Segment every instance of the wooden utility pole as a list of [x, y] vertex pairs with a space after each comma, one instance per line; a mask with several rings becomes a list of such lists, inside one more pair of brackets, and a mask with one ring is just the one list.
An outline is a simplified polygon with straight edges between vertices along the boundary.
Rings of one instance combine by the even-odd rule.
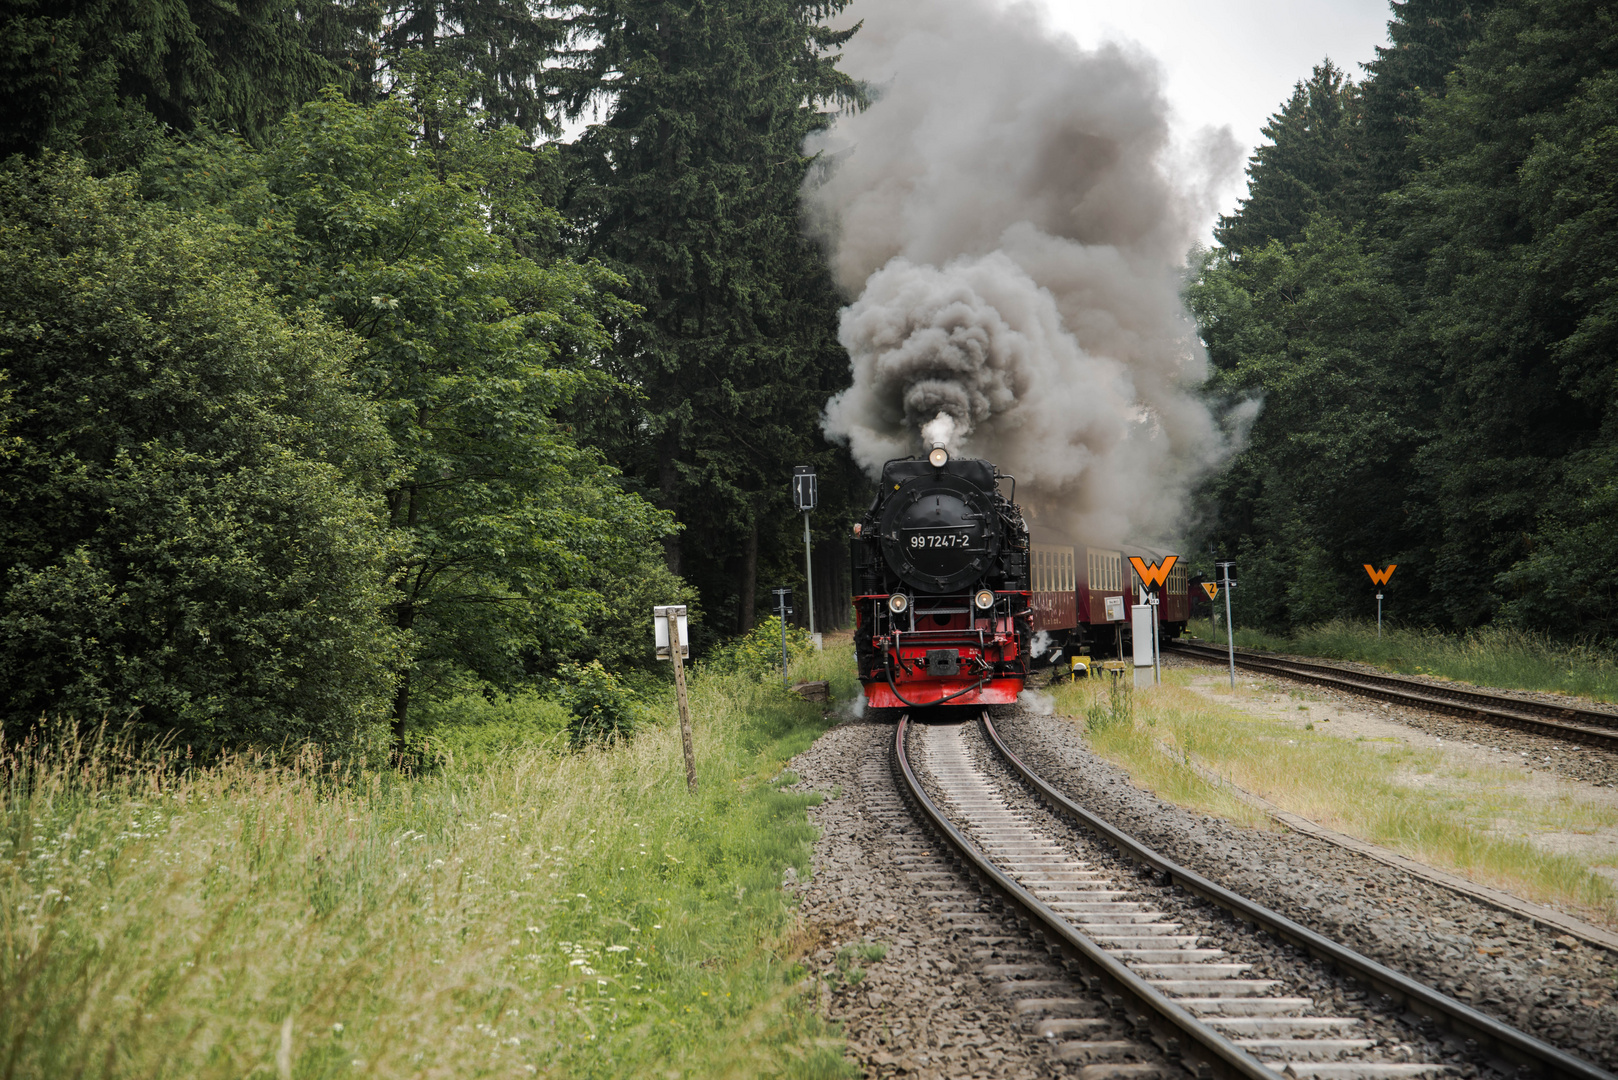
[[663, 609], [666, 617], [669, 642], [669, 657], [674, 667], [676, 694], [688, 788], [691, 792], [695, 792], [697, 784], [687, 690], [683, 667], [683, 651], [679, 622], [686, 609], [682, 606], [670, 606]]

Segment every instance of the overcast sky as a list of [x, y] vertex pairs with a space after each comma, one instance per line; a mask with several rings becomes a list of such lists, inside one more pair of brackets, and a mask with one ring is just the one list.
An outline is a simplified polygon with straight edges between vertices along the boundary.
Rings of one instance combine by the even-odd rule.
[[[1249, 154], [1260, 138], [1260, 128], [1288, 97], [1294, 84], [1327, 56], [1358, 79], [1364, 75], [1359, 65], [1374, 59], [1376, 46], [1385, 45], [1390, 9], [1387, 0], [1142, 0], [1127, 2], [1092, 0], [1037, 0], [1049, 13], [1051, 23], [1089, 47], [1105, 40], [1134, 41], [1161, 64], [1178, 132], [1188, 137], [1204, 126], [1228, 127]], [[1245, 176], [1234, 177], [1223, 201], [1227, 213], [1245, 190]]]

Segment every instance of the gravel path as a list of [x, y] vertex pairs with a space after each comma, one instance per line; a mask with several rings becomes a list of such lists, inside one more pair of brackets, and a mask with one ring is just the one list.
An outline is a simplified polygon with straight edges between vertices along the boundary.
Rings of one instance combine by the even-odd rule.
[[1006, 709], [995, 718], [1009, 746], [1052, 784], [1171, 858], [1385, 964], [1608, 1069], [1618, 1069], [1618, 956], [1549, 932], [1389, 867], [1319, 840], [1290, 833], [1251, 830], [1175, 807], [1133, 786], [1125, 773], [1089, 753], [1072, 722]]

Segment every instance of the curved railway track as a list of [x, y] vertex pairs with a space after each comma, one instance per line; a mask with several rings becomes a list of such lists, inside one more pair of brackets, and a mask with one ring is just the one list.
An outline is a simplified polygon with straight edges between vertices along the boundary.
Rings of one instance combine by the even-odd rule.
[[[1043, 1022], [1041, 1032], [1051, 1039], [1072, 1038], [1061, 1057], [1093, 1063], [1083, 1073], [1114, 1078], [1190, 1075], [1202, 1080], [1400, 1080], [1407, 1077], [1474, 1076], [1485, 1067], [1502, 1076], [1551, 1080], [1618, 1080], [1610, 1074], [1358, 954], [1161, 856], [1053, 788], [1009, 751], [985, 712], [974, 727], [1027, 793], [1106, 847], [1090, 853], [1013, 805], [1021, 801], [973, 759], [969, 724], [916, 726], [907, 715], [896, 726], [892, 763], [901, 794], [947, 853], [987, 894], [990, 904], [1013, 915], [1104, 1007], [1100, 1013]], [[1288, 979], [1260, 979], [1205, 934], [1189, 933], [1124, 876], [1107, 869], [1116, 852], [1162, 886], [1177, 886], [1293, 947], [1301, 966], [1320, 962], [1379, 996], [1381, 1013], [1410, 1025], [1411, 1037], [1392, 1045], [1355, 1016], [1333, 1015], [1313, 998], [1289, 992]]]
[[[1289, 678], [1344, 692], [1530, 732], [1611, 750], [1618, 750], [1618, 714], [1511, 697], [1474, 690], [1439, 685], [1392, 675], [1374, 675], [1330, 664], [1298, 661], [1237, 650], [1234, 663], [1243, 670]], [[1165, 648], [1165, 652], [1223, 664], [1228, 663], [1228, 651], [1201, 645], [1178, 644]]]

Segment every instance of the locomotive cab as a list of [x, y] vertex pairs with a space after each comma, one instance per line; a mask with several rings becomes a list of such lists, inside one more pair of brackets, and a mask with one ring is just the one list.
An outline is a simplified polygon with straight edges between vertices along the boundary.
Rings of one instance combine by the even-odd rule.
[[940, 447], [924, 459], [903, 459], [886, 462], [871, 510], [854, 527], [852, 554], [856, 658], [868, 701], [878, 708], [944, 705], [978, 706], [1014, 702], [1028, 673], [1028, 532], [1019, 509], [998, 490], [1002, 477], [991, 463], [974, 459], [952, 459]]

